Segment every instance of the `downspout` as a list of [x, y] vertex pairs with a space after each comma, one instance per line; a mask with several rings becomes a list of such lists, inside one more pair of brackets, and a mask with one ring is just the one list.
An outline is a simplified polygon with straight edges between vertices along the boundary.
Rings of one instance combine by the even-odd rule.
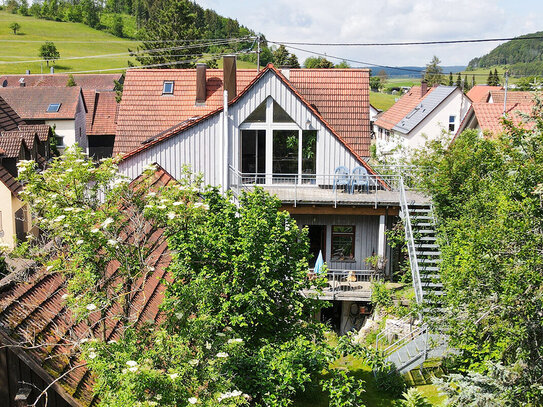
[[221, 189], [224, 194], [228, 189], [229, 170], [228, 159], [229, 140], [228, 105], [228, 91], [224, 89], [223, 98], [223, 129], [220, 146], [220, 150], [222, 154], [223, 171], [222, 172], [222, 187]]

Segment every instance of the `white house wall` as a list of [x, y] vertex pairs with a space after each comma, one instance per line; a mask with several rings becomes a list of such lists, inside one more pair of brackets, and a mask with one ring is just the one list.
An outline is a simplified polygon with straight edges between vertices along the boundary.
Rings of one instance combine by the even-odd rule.
[[[317, 174], [333, 174], [336, 167], [341, 165], [351, 169], [360, 164], [353, 155], [318, 119], [272, 71], [268, 71], [258, 82], [233, 105], [229, 107], [229, 123], [230, 147], [228, 153], [230, 166], [239, 168], [240, 135], [238, 126], [268, 97], [272, 97], [290, 116], [302, 130], [317, 130]], [[192, 171], [204, 173], [204, 183], [217, 186], [223, 183], [223, 171], [226, 171], [221, 150], [222, 124], [222, 112], [198, 124], [121, 162], [119, 167], [122, 173], [133, 179], [140, 175], [146, 165], [156, 162], [176, 178], [182, 177], [182, 165], [190, 165]], [[306, 124], [309, 119], [311, 127]]]

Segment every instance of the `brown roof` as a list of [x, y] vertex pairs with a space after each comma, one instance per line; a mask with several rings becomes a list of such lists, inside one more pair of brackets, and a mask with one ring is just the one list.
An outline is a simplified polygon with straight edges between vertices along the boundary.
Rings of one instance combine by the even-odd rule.
[[499, 86], [480, 85], [476, 85], [470, 89], [466, 94], [472, 102], [478, 103], [479, 102], [487, 102], [491, 91], [498, 91], [503, 89], [503, 87]]
[[[16, 111], [19, 116], [25, 120], [35, 120], [74, 119], [76, 114], [78, 104], [81, 91], [81, 87], [21, 87], [17, 88], [0, 88], [0, 96], [4, 98], [9, 105]], [[48, 106], [54, 103], [60, 103], [61, 105], [58, 112], [48, 113], [47, 110]]]
[[42, 142], [47, 142], [49, 138], [49, 134], [51, 133], [51, 128], [49, 125], [41, 124], [35, 124], [33, 125], [19, 125], [19, 130], [26, 132], [32, 132], [38, 135], [39, 140]]
[[21, 183], [14, 178], [8, 171], [6, 168], [1, 165], [0, 166], [0, 182], [1, 182], [11, 191], [13, 195], [18, 196], [19, 192], [22, 191], [23, 187]]
[[[222, 80], [223, 74], [222, 70], [207, 70], [207, 97], [205, 105], [195, 105], [196, 91], [196, 69], [155, 70], [134, 70], [127, 71], [119, 113], [116, 138], [113, 154], [127, 153], [139, 148], [142, 142], [174, 128], [178, 131], [192, 120], [196, 118], [200, 119], [222, 108], [223, 87]], [[313, 108], [318, 114], [350, 148], [362, 157], [369, 156], [370, 133], [369, 122], [369, 71], [357, 69], [347, 70], [319, 70], [291, 69], [289, 73], [288, 85]], [[242, 95], [258, 76], [256, 70], [237, 69], [237, 93]], [[174, 81], [174, 95], [162, 95], [163, 81]]]
[[116, 101], [116, 91], [107, 91], [97, 92], [90, 90], [85, 90], [83, 91], [88, 109], [86, 120], [86, 131], [87, 135], [116, 135], [117, 119], [119, 105]]
[[[68, 74], [33, 74], [31, 75], [4, 75], [0, 76], [0, 87], [20, 87], [20, 79], [23, 78], [26, 87], [66, 87], [69, 76]], [[73, 76], [77, 86], [83, 89], [104, 90], [114, 90], [114, 80], [121, 81], [121, 74], [74, 74]]]
[[[481, 130], [496, 134], [503, 132], [502, 120], [503, 116], [503, 104], [497, 103], [473, 103], [473, 109], [478, 123]], [[510, 103], [512, 104], [507, 104], [506, 111], [508, 119], [512, 120], [515, 125], [518, 125], [522, 123], [522, 118], [518, 111], [529, 115], [531, 112], [533, 107], [533, 103], [526, 103], [522, 104], [518, 103]], [[523, 123], [524, 127], [529, 128], [533, 126], [533, 124], [527, 124]]]
[[[28, 355], [55, 378], [67, 372], [58, 383], [74, 398], [84, 406], [96, 402], [92, 392], [93, 379], [89, 371], [83, 367], [68, 372], [68, 368], [78, 364], [77, 352], [72, 353], [80, 340], [89, 336], [91, 329], [96, 335], [99, 331], [98, 313], [91, 314], [88, 321], [84, 320], [77, 323], [62, 296], [67, 293], [65, 277], [60, 273], [49, 273], [41, 269], [24, 281], [9, 287], [4, 287], [0, 295], [0, 329], [18, 343], [32, 343], [37, 340], [44, 344], [51, 344], [46, 347], [37, 347], [26, 351]], [[142, 323], [148, 321], [158, 321], [161, 317], [159, 307], [163, 300], [165, 291], [164, 278], [168, 279], [166, 269], [171, 260], [163, 231], [154, 229], [149, 225], [147, 229], [148, 241], [152, 248], [148, 263], [152, 274], [137, 282], [137, 295], [131, 303], [130, 319]], [[121, 328], [114, 317], [122, 306], [117, 303], [105, 311], [108, 317], [107, 340], [118, 338]], [[153, 176], [151, 189], [173, 182], [173, 178], [161, 168]], [[108, 273], [113, 277], [121, 264], [115, 261], [108, 264]], [[135, 189], [142, 180], [141, 177], [131, 183]]]
[[[127, 71], [123, 89], [123, 94], [118, 117], [117, 130], [113, 154], [127, 153], [141, 146], [142, 142], [190, 118], [204, 116], [221, 107], [223, 100], [223, 70], [207, 69], [207, 89], [206, 104], [195, 106], [196, 90], [196, 69], [133, 69]], [[257, 75], [256, 69], [237, 69], [237, 92], [240, 93]], [[162, 95], [163, 81], [174, 81], [174, 88], [173, 95]]]
[[20, 156], [21, 146], [24, 145], [28, 146], [25, 142], [23, 135], [18, 130], [13, 132], [6, 132], [9, 134], [5, 136], [3, 132], [0, 136], [0, 150], [4, 150], [4, 158], [17, 158]]
[[428, 95], [436, 88], [429, 87], [425, 95], [421, 96], [421, 86], [414, 86], [405, 94], [390, 108], [379, 116], [375, 123], [378, 126], [387, 130], [391, 130], [397, 124], [410, 112]]
[[7, 131], [16, 130], [20, 124], [23, 124], [24, 122], [8, 103], [0, 96], [0, 131]]
[[[531, 104], [534, 98], [533, 92], [523, 91], [515, 91], [507, 90], [507, 104], [511, 104], [518, 103], [524, 104], [526, 103]], [[500, 91], [492, 91], [490, 92], [492, 99], [492, 103], [502, 104], [502, 108], [504, 103], [505, 93], [505, 89]]]
[[345, 142], [361, 157], [369, 157], [369, 147], [371, 143], [369, 115], [369, 70], [361, 69], [291, 69], [289, 75], [289, 81], [309, 103], [314, 104], [322, 116]]
[[[37, 135], [36, 132], [29, 130], [15, 130], [11, 131], [2, 132], [0, 136], [2, 138], [6, 138], [15, 140], [19, 140], [22, 137], [28, 149], [32, 149], [34, 145], [34, 140]], [[19, 156], [18, 152], [16, 156]]]

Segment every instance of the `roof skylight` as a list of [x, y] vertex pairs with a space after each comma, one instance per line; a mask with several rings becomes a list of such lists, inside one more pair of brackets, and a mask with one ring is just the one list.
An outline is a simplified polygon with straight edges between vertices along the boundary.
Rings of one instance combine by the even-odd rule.
[[50, 113], [57, 112], [59, 111], [61, 104], [59, 103], [50, 103], [46, 111]]

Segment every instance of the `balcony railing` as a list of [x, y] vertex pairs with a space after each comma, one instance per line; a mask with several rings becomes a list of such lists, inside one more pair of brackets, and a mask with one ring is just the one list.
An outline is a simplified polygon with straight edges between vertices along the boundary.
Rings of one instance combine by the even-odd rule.
[[391, 194], [398, 195], [400, 175], [371, 175], [313, 174], [242, 173], [230, 166], [229, 173], [229, 184], [232, 191], [238, 196], [243, 190], [249, 190], [256, 186], [261, 186], [271, 193], [275, 193], [283, 202], [290, 202], [295, 206], [301, 202], [309, 203], [332, 202], [336, 207], [338, 202], [356, 203], [361, 202], [376, 204], [381, 200], [379, 194]]
[[[383, 274], [374, 270], [350, 270], [328, 269], [326, 273], [326, 284], [320, 296], [316, 289], [309, 290], [306, 294], [321, 297], [324, 299], [336, 299], [349, 298], [370, 299], [372, 290], [372, 282], [382, 280]], [[312, 269], [307, 275], [310, 280], [317, 277]]]

